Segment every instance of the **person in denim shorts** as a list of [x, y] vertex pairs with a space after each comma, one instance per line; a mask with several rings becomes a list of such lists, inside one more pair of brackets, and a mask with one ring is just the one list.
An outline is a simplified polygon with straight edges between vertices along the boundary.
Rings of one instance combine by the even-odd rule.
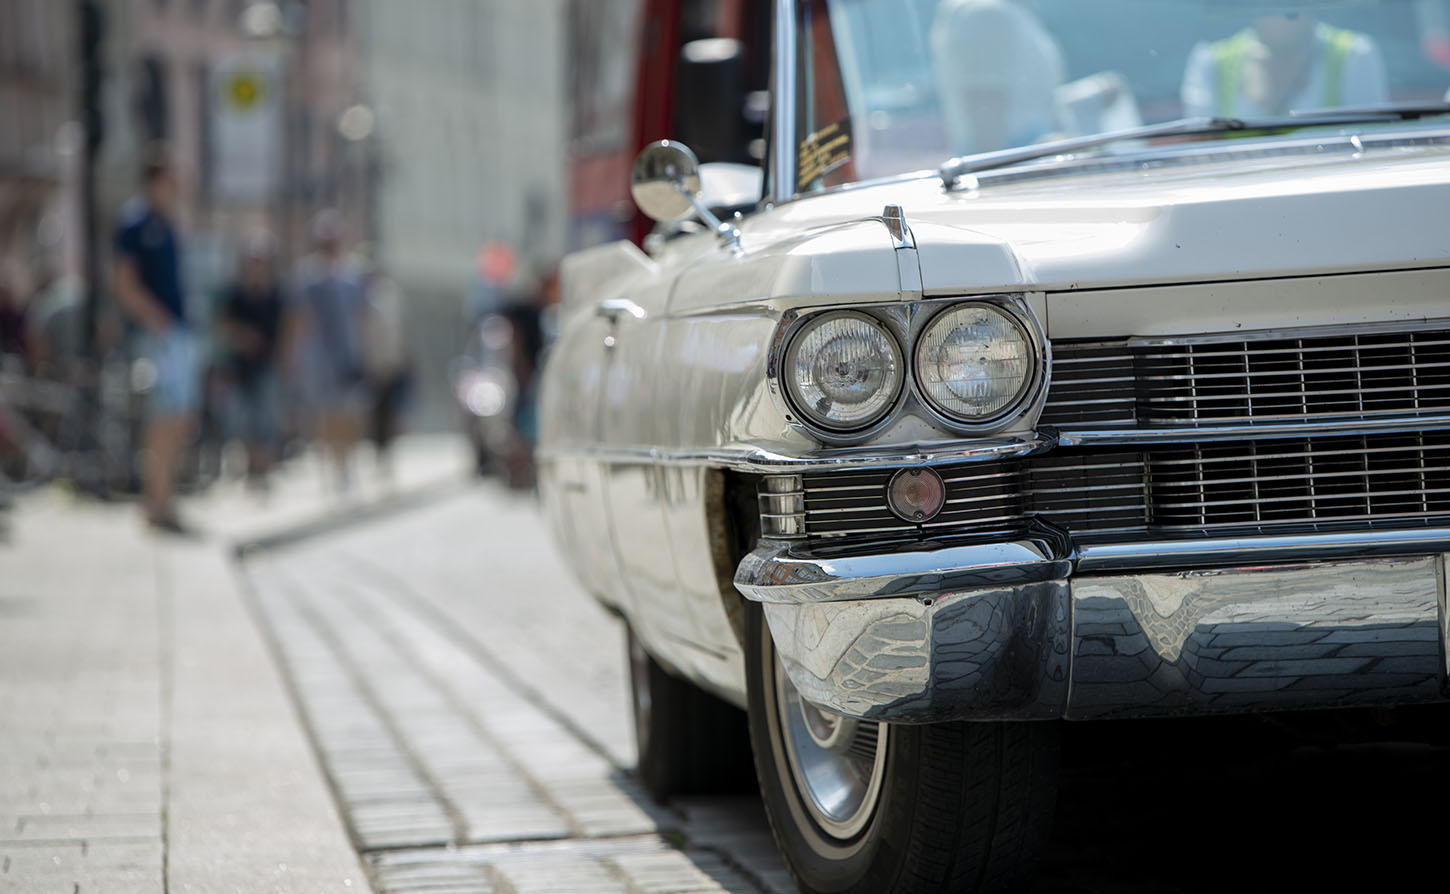
[[143, 494], [146, 519], [157, 530], [182, 534], [174, 499], [176, 467], [190, 437], [200, 397], [197, 344], [187, 319], [180, 264], [180, 244], [172, 218], [179, 196], [179, 186], [165, 148], [153, 145], [144, 151], [142, 171], [143, 190], [124, 205], [115, 233], [113, 283], [120, 307], [143, 329], [139, 348], [154, 370], [144, 441]]

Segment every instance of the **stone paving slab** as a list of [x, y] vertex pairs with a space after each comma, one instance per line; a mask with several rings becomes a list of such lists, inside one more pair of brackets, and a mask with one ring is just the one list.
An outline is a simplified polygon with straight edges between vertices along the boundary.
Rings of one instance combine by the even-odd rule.
[[132, 514], [113, 511], [79, 513], [63, 502], [36, 497], [17, 512], [13, 541], [0, 548], [0, 741], [4, 743], [0, 769], [0, 891], [98, 891], [97, 883], [114, 877], [117, 890], [161, 890], [164, 787], [162, 681], [165, 677], [155, 550], [147, 545]]
[[166, 614], [172, 628], [168, 706], [170, 734], [168, 752], [167, 860], [169, 892], [295, 891], [317, 892], [358, 890], [366, 883], [310, 745], [296, 715], [282, 679], [250, 615], [230, 559], [213, 545], [170, 545], [160, 556], [161, 579], [169, 590]]
[[53, 491], [28, 495], [17, 508], [13, 537], [0, 551], [0, 891], [31, 892], [305, 892], [361, 890], [367, 884], [283, 685], [246, 606], [222, 543], [158, 541], [141, 527], [133, 507], [77, 503]]

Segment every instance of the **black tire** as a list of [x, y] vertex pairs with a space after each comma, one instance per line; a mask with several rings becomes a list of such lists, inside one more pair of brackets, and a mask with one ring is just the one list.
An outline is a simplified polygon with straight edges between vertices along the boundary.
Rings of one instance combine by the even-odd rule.
[[801, 892], [978, 892], [1012, 890], [1025, 885], [1048, 840], [1056, 797], [1060, 728], [1052, 722], [951, 723], [885, 726], [879, 794], [862, 797], [859, 815], [865, 825], [847, 838], [828, 831], [813, 815], [783, 740], [776, 674], [780, 667], [760, 607], [751, 604], [747, 615], [746, 644], [750, 731], [760, 789], [776, 841]]
[[658, 802], [682, 795], [737, 793], [754, 788], [747, 719], [743, 711], [669, 672], [645, 651], [631, 630], [628, 636], [628, 653], [631, 676], [631, 690], [638, 747], [637, 776], [647, 792]]

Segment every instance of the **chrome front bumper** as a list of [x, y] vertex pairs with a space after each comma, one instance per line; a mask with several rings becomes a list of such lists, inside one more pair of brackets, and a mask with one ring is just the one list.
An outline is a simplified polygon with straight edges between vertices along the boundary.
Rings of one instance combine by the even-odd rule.
[[851, 716], [899, 723], [964, 719], [1094, 719], [1420, 703], [1446, 699], [1450, 626], [1446, 589], [1450, 529], [1384, 534], [1198, 541], [1178, 552], [1129, 547], [1073, 551], [1048, 537], [1004, 543], [941, 545], [862, 555], [798, 543], [766, 541], [740, 563], [734, 583], [746, 597], [761, 603], [776, 645], [792, 681], [809, 700]]

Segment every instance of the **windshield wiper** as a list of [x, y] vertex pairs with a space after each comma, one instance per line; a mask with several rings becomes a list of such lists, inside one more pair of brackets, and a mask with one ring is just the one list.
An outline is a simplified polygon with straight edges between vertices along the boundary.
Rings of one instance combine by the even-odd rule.
[[1305, 119], [1340, 118], [1353, 118], [1357, 120], [1372, 120], [1382, 118], [1388, 118], [1402, 120], [1412, 120], [1424, 117], [1450, 114], [1450, 102], [1444, 101], [1430, 102], [1387, 104], [1347, 107], [1291, 110], [1288, 114], [1293, 118]]
[[1255, 119], [1205, 117], [1183, 118], [1161, 123], [952, 158], [938, 170], [945, 186], [950, 191], [962, 176], [1054, 156], [1067, 155], [1121, 141], [1242, 131], [1280, 131], [1298, 128], [1412, 119], [1431, 115], [1450, 114], [1450, 102], [1294, 111], [1287, 116]]

